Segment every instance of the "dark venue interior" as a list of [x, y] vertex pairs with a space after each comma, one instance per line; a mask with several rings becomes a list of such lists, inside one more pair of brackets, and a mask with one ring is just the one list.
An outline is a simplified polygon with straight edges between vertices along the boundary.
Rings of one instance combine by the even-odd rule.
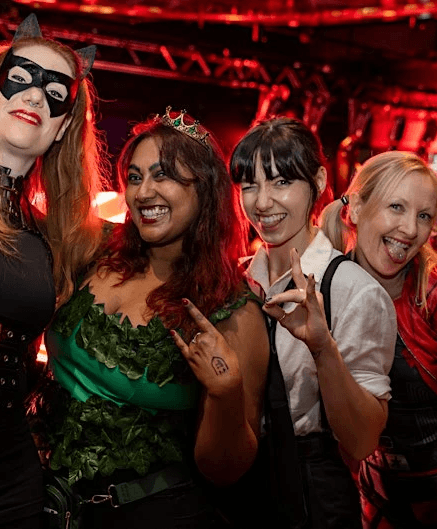
[[255, 119], [281, 113], [299, 117], [320, 134], [329, 162], [335, 194], [340, 195], [356, 166], [371, 154], [393, 149], [414, 151], [433, 163], [437, 155], [437, 97], [436, 4], [422, 1], [413, 4], [402, 0], [202, 0], [40, 0], [2, 1], [0, 15], [1, 38], [9, 40], [18, 24], [30, 12], [36, 13], [44, 34], [76, 47], [95, 43], [99, 50], [92, 74], [99, 96], [99, 127], [106, 131], [110, 153], [116, 154], [132, 123], [164, 110], [167, 105], [185, 109], [214, 131], [228, 154], [236, 141]]
[[[316, 529], [410, 529], [437, 525], [437, 0], [0, 0], [1, 96], [0, 129], [0, 292], [0, 414], [0, 529], [93, 529], [298, 527]], [[112, 167], [112, 180], [104, 181], [95, 124], [105, 141]], [[197, 121], [213, 133], [230, 163], [229, 176], [222, 157]], [[95, 121], [85, 77], [97, 90]], [[136, 127], [126, 144], [133, 125], [158, 115], [151, 125]], [[120, 188], [115, 176], [118, 158]]]

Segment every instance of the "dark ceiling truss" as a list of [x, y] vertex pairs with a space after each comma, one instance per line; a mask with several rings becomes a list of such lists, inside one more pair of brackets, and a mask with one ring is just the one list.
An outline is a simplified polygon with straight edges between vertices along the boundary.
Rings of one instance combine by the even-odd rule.
[[[307, 71], [301, 63], [289, 65], [276, 63], [270, 60], [263, 61], [252, 57], [232, 57], [226, 49], [219, 54], [201, 51], [192, 45], [175, 46], [100, 35], [90, 32], [73, 31], [63, 28], [50, 27], [42, 25], [42, 31], [45, 36], [59, 40], [72, 46], [95, 44], [99, 51], [93, 67], [97, 69], [128, 74], [208, 84], [238, 89], [251, 89], [263, 92], [278, 84], [287, 84], [291, 89], [302, 88], [306, 77], [313, 76], [315, 65], [310, 66], [311, 72]], [[0, 34], [6, 41], [11, 39], [18, 25], [0, 17]], [[330, 71], [330, 67], [325, 65], [320, 68], [321, 71]], [[313, 77], [308, 82], [313, 83]]]
[[[353, 79], [334, 71], [331, 64], [306, 63], [287, 61], [286, 56], [273, 58], [269, 57], [260, 59], [250, 55], [235, 57], [226, 49], [219, 52], [205, 51], [193, 45], [166, 45], [164, 35], [161, 42], [149, 42], [116, 36], [103, 35], [92, 31], [74, 31], [60, 25], [41, 25], [43, 34], [72, 46], [74, 48], [95, 44], [98, 49], [97, 59], [94, 64], [95, 69], [118, 73], [206, 84], [236, 89], [248, 89], [258, 91], [259, 95], [258, 106], [255, 119], [261, 119], [290, 108], [297, 99], [301, 108], [299, 113], [306, 124], [316, 132], [327, 111], [335, 100], [349, 97], [372, 104], [376, 104], [375, 98], [394, 103], [393, 97], [388, 97], [386, 90], [379, 86], [371, 93], [357, 95]], [[5, 42], [11, 40], [18, 24], [13, 22], [7, 17], [0, 17], [0, 36]], [[395, 105], [410, 107], [412, 97], [405, 90], [399, 89], [408, 101], [399, 100]], [[434, 100], [429, 104], [429, 94], [420, 93], [420, 97], [425, 98], [427, 104], [421, 100], [422, 108], [434, 108]]]
[[203, 0], [189, 0], [169, 2], [165, 0], [127, 2], [123, 3], [118, 0], [51, 0], [15, 0], [15, 3], [37, 8], [39, 10], [53, 10], [73, 14], [86, 14], [136, 23], [147, 23], [161, 21], [195, 22], [202, 28], [205, 24], [228, 24], [253, 26], [255, 35], [260, 27], [308, 27], [350, 24], [354, 25], [377, 21], [389, 23], [398, 20], [407, 19], [411, 17], [428, 18], [437, 16], [437, 6], [434, 1], [420, 0], [411, 3], [404, 0], [371, 0], [360, 2], [358, 8], [354, 0], [326, 1], [303, 1], [298, 3], [291, 0], [234, 0], [230, 2], [215, 0], [207, 2]]
[[[327, 64], [318, 65], [313, 63], [306, 65], [300, 62], [288, 63], [284, 57], [282, 64], [269, 58], [261, 60], [250, 56], [232, 57], [226, 48], [220, 54], [202, 51], [193, 45], [168, 45], [110, 36], [106, 36], [91, 32], [72, 31], [63, 27], [48, 26], [41, 24], [42, 33], [49, 38], [54, 38], [75, 48], [93, 44], [97, 45], [98, 53], [93, 68], [118, 73], [207, 84], [236, 89], [251, 89], [259, 92], [258, 108], [254, 119], [263, 119], [286, 109], [290, 100], [295, 99], [300, 101], [302, 120], [316, 132], [327, 110], [334, 100], [332, 93], [341, 84], [343, 92], [349, 92], [349, 84], [346, 79], [333, 75], [332, 67]], [[6, 41], [10, 41], [18, 25], [0, 17], [0, 34]]]
[[[34, 5], [35, 10], [61, 16], [49, 25], [41, 24], [44, 35], [66, 43], [74, 48], [95, 44], [99, 51], [93, 68], [110, 72], [258, 91], [259, 97], [254, 119], [263, 119], [279, 113], [288, 113], [301, 118], [314, 132], [318, 132], [325, 116], [334, 115], [347, 101], [348, 135], [340, 144], [337, 157], [346, 168], [343, 178], [345, 188], [354, 170], [359, 150], [364, 145], [395, 149], [402, 145], [403, 137], [414, 136], [416, 147], [406, 146], [424, 156], [430, 151], [437, 153], [437, 88], [431, 83], [411, 87], [411, 81], [404, 85], [402, 75], [395, 80], [381, 75], [372, 82], [368, 79], [362, 80], [354, 69], [348, 70], [334, 57], [322, 54], [316, 57], [329, 57], [330, 65], [323, 58], [301, 63], [281, 52], [273, 51], [275, 55], [260, 57], [255, 46], [255, 52], [238, 52], [238, 57], [212, 40], [205, 45], [211, 48], [186, 44], [176, 44], [154, 27], [156, 37], [149, 35], [149, 43], [142, 40], [144, 24], [154, 22], [196, 23], [201, 29], [208, 24], [223, 24], [252, 28], [252, 41], [259, 43], [260, 28], [271, 28], [273, 33], [299, 37], [299, 43], [310, 44], [316, 26], [364, 25], [377, 22], [382, 31], [392, 22], [403, 20], [399, 26], [421, 30], [421, 25], [433, 28], [437, 12], [437, 3], [424, 1], [407, 4], [401, 0], [369, 0], [374, 6], [357, 8], [345, 7], [349, 3], [359, 3], [354, 0], [325, 0], [340, 7], [329, 10], [318, 9], [312, 12], [262, 13], [243, 11], [248, 5], [299, 4], [290, 0], [221, 0], [238, 6], [235, 10], [221, 13], [190, 10], [196, 3], [212, 5], [201, 0], [177, 0], [166, 3], [187, 7], [188, 12], [146, 6], [146, 0], [126, 0], [125, 4], [110, 0], [95, 0], [47, 1], [41, 0]], [[434, 46], [423, 61], [420, 53], [407, 55], [404, 48], [397, 59], [404, 55], [409, 58], [391, 67], [401, 72], [405, 62], [405, 73], [426, 70], [432, 74], [436, 69]], [[87, 31], [71, 31], [61, 19], [75, 20], [75, 15], [82, 15], [93, 24]], [[10, 41], [18, 25], [9, 18], [0, 16], [0, 39]], [[372, 57], [380, 54], [384, 46], [373, 48], [371, 41], [365, 54]], [[32, 0], [16, 0], [15, 4], [22, 4], [32, 10]], [[190, 37], [190, 26], [181, 24], [186, 30], [184, 41]], [[381, 127], [386, 137], [373, 139]], [[339, 183], [335, 192], [341, 194], [342, 190]], [[154, 4], [164, 4], [164, 0], [154, 0]], [[429, 34], [435, 44], [434, 32], [430, 30]], [[395, 39], [406, 33], [394, 33]], [[419, 123], [424, 130], [416, 132]], [[318, 0], [306, 1], [317, 5]], [[103, 11], [106, 2], [108, 9]]]

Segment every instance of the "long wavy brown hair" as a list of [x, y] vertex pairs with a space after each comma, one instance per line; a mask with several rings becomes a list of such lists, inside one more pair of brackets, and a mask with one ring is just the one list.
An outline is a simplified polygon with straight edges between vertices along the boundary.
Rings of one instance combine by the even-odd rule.
[[[59, 303], [66, 301], [73, 291], [76, 274], [91, 261], [101, 242], [101, 222], [97, 217], [92, 202], [97, 192], [106, 187], [107, 166], [105, 160], [103, 142], [95, 126], [95, 118], [93, 104], [96, 98], [94, 88], [91, 82], [86, 78], [80, 82], [74, 106], [69, 114], [71, 121], [62, 139], [53, 143], [44, 155], [38, 158], [25, 179], [22, 201], [23, 211], [28, 214], [36, 209], [27, 206], [33, 203], [42, 214], [34, 216], [42, 233], [46, 236], [52, 250], [53, 258], [53, 271]], [[51, 49], [63, 57], [71, 67], [76, 77], [81, 76], [82, 65], [78, 55], [70, 48], [52, 40], [38, 38], [24, 38], [13, 44], [14, 51], [29, 45], [41, 45]], [[14, 248], [15, 231], [0, 218], [0, 251], [11, 255]], [[0, 53], [0, 65], [9, 49], [9, 46]]]
[[[136, 125], [132, 136], [125, 145], [119, 158], [117, 167], [120, 187], [124, 190], [127, 184], [128, 168], [135, 149], [145, 138], [155, 138], [160, 148], [160, 164], [166, 174], [183, 185], [188, 181], [177, 171], [177, 162], [186, 168], [194, 177], [194, 184], [199, 202], [199, 212], [184, 237], [182, 254], [173, 264], [173, 271], [166, 283], [151, 292], [146, 301], [149, 309], [158, 314], [168, 327], [181, 327], [189, 334], [192, 330], [192, 324], [186, 321], [186, 309], [182, 306], [181, 298], [188, 297], [207, 316], [235, 298], [241, 291], [242, 270], [239, 265], [239, 259], [246, 251], [247, 233], [239, 204], [237, 191], [227, 171], [225, 162], [217, 145], [210, 135], [206, 146], [156, 118]], [[122, 278], [120, 284], [133, 276], [146, 270], [149, 263], [148, 244], [142, 240], [128, 212], [125, 223], [115, 228], [109, 244], [108, 257], [101, 261], [100, 268], [118, 272]], [[185, 115], [187, 123], [190, 118]]]

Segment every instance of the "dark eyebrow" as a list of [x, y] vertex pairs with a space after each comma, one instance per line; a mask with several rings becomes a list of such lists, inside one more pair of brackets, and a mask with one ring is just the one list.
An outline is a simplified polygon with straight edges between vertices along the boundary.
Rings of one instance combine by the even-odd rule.
[[142, 174], [141, 170], [140, 169], [137, 165], [133, 164], [130, 164], [128, 168], [128, 170], [134, 170], [141, 174]]
[[161, 166], [160, 162], [156, 162], [154, 163], [149, 167], [149, 171], [152, 171], [158, 168], [161, 168]]

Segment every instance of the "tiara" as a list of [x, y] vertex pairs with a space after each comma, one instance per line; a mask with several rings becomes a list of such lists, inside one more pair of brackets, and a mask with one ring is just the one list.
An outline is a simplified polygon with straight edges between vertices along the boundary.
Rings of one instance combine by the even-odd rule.
[[175, 129], [189, 136], [200, 143], [205, 147], [209, 147], [207, 140], [208, 135], [209, 137], [209, 132], [203, 133], [199, 131], [200, 122], [197, 120], [190, 124], [185, 124], [184, 117], [187, 112], [186, 110], [181, 110], [179, 115], [173, 119], [170, 115], [172, 108], [171, 106], [166, 107], [166, 113], [163, 117], [158, 116], [156, 117], [160, 118], [162, 123]]

